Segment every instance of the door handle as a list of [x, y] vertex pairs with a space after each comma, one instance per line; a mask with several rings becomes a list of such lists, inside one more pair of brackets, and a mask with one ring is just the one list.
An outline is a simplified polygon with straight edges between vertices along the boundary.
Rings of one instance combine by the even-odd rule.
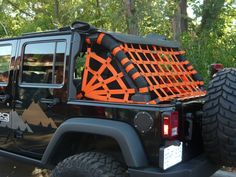
[[60, 99], [58, 98], [49, 99], [45, 98], [41, 98], [40, 101], [41, 103], [51, 105], [49, 106], [53, 106], [59, 103], [60, 101]]

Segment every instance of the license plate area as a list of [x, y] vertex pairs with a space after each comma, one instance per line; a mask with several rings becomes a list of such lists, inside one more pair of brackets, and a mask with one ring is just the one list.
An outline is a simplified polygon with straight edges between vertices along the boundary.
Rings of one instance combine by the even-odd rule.
[[165, 170], [181, 162], [182, 160], [183, 147], [183, 143], [181, 142], [176, 142], [168, 146], [162, 147], [160, 148], [159, 153], [159, 164], [160, 168], [164, 169]]

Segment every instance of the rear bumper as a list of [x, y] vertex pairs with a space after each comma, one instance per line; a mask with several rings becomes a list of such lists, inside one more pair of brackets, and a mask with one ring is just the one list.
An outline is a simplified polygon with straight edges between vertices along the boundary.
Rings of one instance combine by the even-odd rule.
[[156, 168], [152, 168], [134, 169], [131, 168], [128, 170], [129, 172], [130, 177], [209, 177], [216, 172], [219, 168], [208, 161], [204, 154], [199, 156], [189, 161], [181, 163], [169, 169], [164, 171], [160, 169]]

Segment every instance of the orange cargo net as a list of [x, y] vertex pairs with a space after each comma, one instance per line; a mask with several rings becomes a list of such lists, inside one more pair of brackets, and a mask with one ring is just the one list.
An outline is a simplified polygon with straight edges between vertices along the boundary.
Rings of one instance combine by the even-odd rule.
[[156, 104], [155, 98], [161, 101], [169, 101], [175, 99], [183, 100], [206, 95], [204, 91], [200, 88], [203, 84], [204, 85], [203, 81], [195, 81], [192, 76], [198, 73], [197, 72], [189, 62], [188, 60], [180, 60], [178, 56], [182, 55], [186, 52], [182, 51], [175, 51], [171, 48], [164, 48], [155, 46], [145, 45], [124, 44], [124, 50], [129, 58], [138, 70], [148, 83], [149, 87], [148, 87], [151, 94], [152, 101], [150, 103]]
[[[107, 58], [103, 58], [99, 56], [94, 52], [91, 51], [91, 48], [87, 48], [87, 55], [85, 64], [85, 68], [83, 76], [82, 85], [82, 90], [84, 93], [84, 97], [87, 98], [100, 101], [119, 102], [132, 103], [131, 98], [129, 97], [135, 93], [135, 89], [134, 88], [130, 88], [126, 82], [124, 77], [124, 73], [119, 70], [119, 68], [115, 68], [112, 63], [112, 58], [108, 57]], [[97, 65], [97, 67], [95, 66], [93, 65]]]
[[[204, 96], [205, 92], [201, 88], [204, 83], [195, 79], [197, 72], [186, 59], [180, 58], [185, 52], [171, 48], [154, 46], [156, 45], [126, 44], [124, 43], [114, 48], [110, 51], [102, 46], [102, 40], [105, 35], [99, 35], [95, 43], [91, 43], [90, 38], [86, 39], [89, 46], [87, 49], [87, 54], [84, 72], [83, 74], [82, 87], [83, 97], [100, 101], [128, 103], [156, 104], [160, 102], [176, 100], [183, 100], [197, 97]], [[141, 95], [144, 94], [148, 94], [149, 99], [145, 101], [134, 99], [135, 95]], [[141, 76], [142, 81], [146, 82], [145, 87], [139, 87], [137, 84], [137, 78], [140, 78]], [[119, 60], [117, 54], [121, 51], [127, 56]]]

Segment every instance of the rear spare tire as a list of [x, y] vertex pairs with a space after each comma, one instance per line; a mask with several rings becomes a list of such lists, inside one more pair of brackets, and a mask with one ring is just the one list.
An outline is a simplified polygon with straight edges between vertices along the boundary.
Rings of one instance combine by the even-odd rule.
[[236, 69], [231, 68], [227, 68], [222, 70], [216, 74], [210, 82], [205, 102], [203, 108], [203, 136], [205, 151], [212, 161], [220, 165], [231, 166], [236, 166]]

